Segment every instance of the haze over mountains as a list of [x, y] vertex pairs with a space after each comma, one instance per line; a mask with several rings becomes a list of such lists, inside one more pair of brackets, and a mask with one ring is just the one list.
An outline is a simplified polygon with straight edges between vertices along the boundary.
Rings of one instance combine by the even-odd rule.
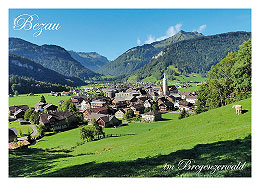
[[95, 72], [97, 72], [99, 68], [100, 68], [110, 61], [105, 57], [95, 52], [82, 52], [68, 51], [72, 58], [73, 58], [87, 68]]

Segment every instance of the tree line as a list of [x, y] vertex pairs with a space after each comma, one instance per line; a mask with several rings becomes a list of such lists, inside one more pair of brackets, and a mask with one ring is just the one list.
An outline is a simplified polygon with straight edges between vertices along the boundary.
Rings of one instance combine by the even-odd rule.
[[47, 82], [39, 81], [37, 81], [32, 78], [18, 76], [14, 75], [10, 75], [9, 78], [9, 94], [14, 94], [18, 95], [19, 94], [36, 93], [47, 93], [52, 91], [57, 92], [67, 91], [71, 89], [71, 87], [66, 85], [55, 84]]
[[223, 106], [242, 99], [245, 99], [251, 96], [251, 62], [252, 64], [251, 55], [251, 39], [247, 40], [239, 48], [238, 52], [231, 52], [223, 59], [216, 65], [211, 67], [211, 69], [208, 73], [206, 83], [202, 84], [198, 92], [198, 99], [196, 113], [200, 113], [211, 109]]
[[149, 63], [145, 65], [130, 75], [136, 76], [136, 81], [139, 81], [147, 77], [154, 76], [156, 80], [160, 80], [163, 78], [163, 74], [166, 73], [167, 77], [174, 80], [174, 76], [178, 76], [180, 74], [175, 72], [168, 69], [167, 67], [172, 66], [177, 69], [181, 74], [185, 75], [195, 73], [206, 75], [211, 68], [211, 66], [216, 64], [219, 60], [225, 57], [229, 52], [234, 51], [238, 51], [238, 46], [249, 39], [252, 33], [244, 32], [235, 32], [233, 33], [220, 34], [218, 35], [201, 37], [193, 39], [181, 41], [173, 44], [163, 49], [164, 54], [156, 59], [152, 59]]

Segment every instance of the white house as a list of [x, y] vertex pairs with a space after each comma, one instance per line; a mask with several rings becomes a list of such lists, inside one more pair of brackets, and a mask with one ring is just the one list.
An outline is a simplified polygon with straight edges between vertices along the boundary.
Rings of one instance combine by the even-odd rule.
[[161, 113], [157, 111], [149, 111], [151, 112], [144, 113], [142, 116], [142, 118], [146, 121], [156, 121], [161, 120]]
[[147, 108], [151, 107], [152, 105], [150, 101], [148, 100], [147, 99], [144, 103], [144, 107]]
[[91, 108], [98, 108], [102, 107], [107, 103], [102, 101], [96, 100], [94, 101], [92, 101], [91, 104]]
[[197, 100], [197, 95], [189, 95], [187, 96], [186, 97], [186, 101], [190, 103], [195, 104]]
[[125, 111], [122, 109], [118, 110], [115, 114], [116, 119], [117, 118], [121, 118], [120, 119], [124, 117]]

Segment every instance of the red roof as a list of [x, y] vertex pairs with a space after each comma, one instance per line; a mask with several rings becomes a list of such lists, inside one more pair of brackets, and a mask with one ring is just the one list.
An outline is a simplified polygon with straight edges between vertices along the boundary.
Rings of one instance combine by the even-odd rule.
[[[18, 146], [14, 146], [13, 143], [9, 143], [9, 149], [16, 149], [20, 147]], [[22, 146], [27, 146], [31, 144], [26, 140], [23, 140], [22, 142], [21, 140]]]

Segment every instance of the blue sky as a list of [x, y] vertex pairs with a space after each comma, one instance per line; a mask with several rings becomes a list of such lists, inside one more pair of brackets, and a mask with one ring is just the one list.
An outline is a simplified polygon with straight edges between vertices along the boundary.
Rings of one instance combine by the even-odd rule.
[[[189, 31], [198, 31], [205, 35], [211, 35], [228, 32], [239, 31], [247, 31], [251, 32], [251, 9], [9, 9], [9, 37], [17, 37], [39, 45], [46, 44], [53, 44], [61, 46], [66, 49], [81, 52], [97, 52], [105, 56], [110, 60], [114, 59], [130, 48], [166, 38], [175, 34], [180, 30]], [[38, 20], [34, 17], [31, 24], [42, 23], [59, 23], [60, 27], [57, 31], [43, 31], [39, 36], [35, 37], [32, 35], [38, 30], [24, 30], [25, 26], [20, 30], [13, 30], [15, 18], [23, 14], [31, 15], [35, 14], [38, 16]]]

